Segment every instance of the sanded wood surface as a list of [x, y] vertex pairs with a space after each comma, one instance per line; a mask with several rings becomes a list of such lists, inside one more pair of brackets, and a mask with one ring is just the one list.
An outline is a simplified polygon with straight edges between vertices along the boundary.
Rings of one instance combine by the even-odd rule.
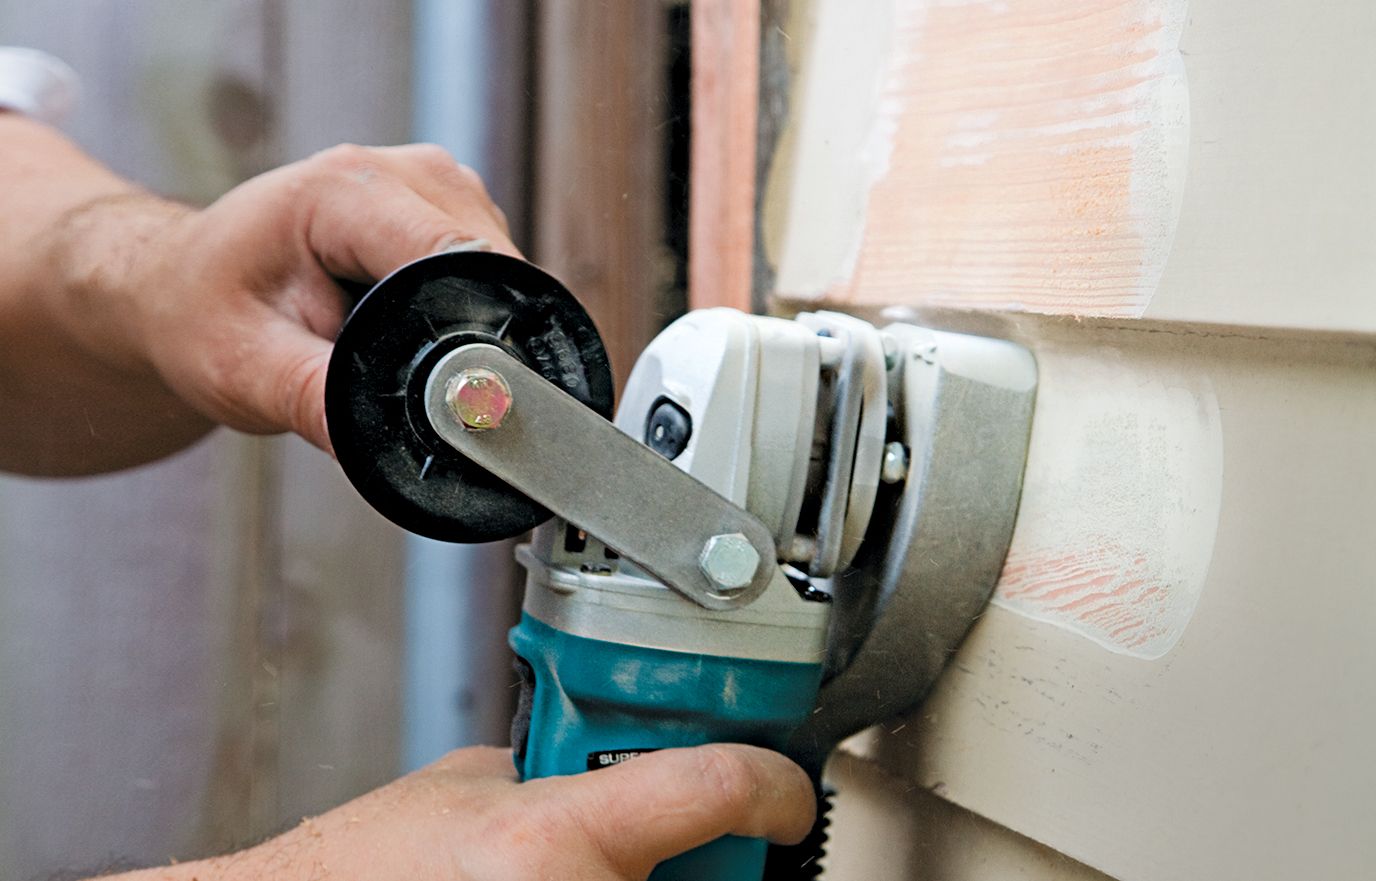
[[791, 108], [796, 134], [776, 157], [770, 197], [780, 201], [771, 238], [781, 294], [856, 303], [920, 302], [951, 306], [1104, 315], [1141, 315], [1158, 281], [1174, 227], [1183, 175], [1184, 84], [1177, 47], [1185, 3], [1150, 0], [1021, 0], [1011, 3], [938, 4], [917, 0], [872, 5], [861, 15], [852, 4], [822, 1], [795, 6], [795, 62], [801, 69]]
[[789, 122], [765, 179], [764, 252], [776, 269], [778, 296], [855, 307], [888, 303], [1339, 330], [1376, 330], [1376, 301], [1352, 281], [1376, 271], [1376, 243], [1366, 234], [1376, 209], [1376, 173], [1366, 159], [1376, 148], [1376, 132], [1363, 108], [1376, 79], [1366, 48], [1376, 29], [1376, 6], [1355, 0], [1326, 4], [1322, 11], [1280, 2], [1188, 3], [1184, 0], [1101, 0], [941, 3], [930, 0], [888, 0], [859, 7], [844, 0], [809, 0], [791, 5]]

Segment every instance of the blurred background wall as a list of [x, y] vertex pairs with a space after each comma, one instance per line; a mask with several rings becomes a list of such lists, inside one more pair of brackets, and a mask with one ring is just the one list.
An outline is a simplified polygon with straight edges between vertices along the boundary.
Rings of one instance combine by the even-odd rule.
[[[0, 477], [0, 878], [26, 879], [203, 856], [261, 838], [467, 743], [504, 743], [511, 692], [505, 632], [517, 609], [519, 580], [507, 545], [463, 549], [407, 538], [361, 503], [331, 460], [294, 438], [258, 439], [221, 431], [169, 461], [107, 477], [61, 481]], [[107, 0], [0, 0], [0, 43], [43, 48], [67, 60], [81, 75], [85, 95], [65, 129], [100, 160], [157, 192], [203, 204], [249, 176], [345, 140], [370, 145], [435, 140], [484, 174], [520, 245], [571, 285], [599, 320], [622, 379], [640, 346], [682, 308], [686, 241], [687, 13], [684, 4], [623, 0]]]
[[[216, 433], [190, 451], [153, 466], [97, 479], [70, 481], [3, 480], [0, 493], [0, 875], [18, 879], [198, 855], [244, 843], [395, 776], [400, 764], [404, 546], [398, 533], [358, 503], [329, 460], [300, 442]], [[389, 143], [407, 141], [411, 130], [411, 8], [406, 0], [56, 0], [0, 3], [0, 42], [42, 48], [67, 60], [81, 75], [85, 95], [66, 128], [89, 151], [124, 174], [166, 195], [204, 204], [247, 176], [338, 142]]]

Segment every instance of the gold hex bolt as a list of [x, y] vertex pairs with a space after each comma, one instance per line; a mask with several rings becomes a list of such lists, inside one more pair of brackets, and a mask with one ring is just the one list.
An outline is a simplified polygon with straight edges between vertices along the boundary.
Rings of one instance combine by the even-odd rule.
[[450, 379], [447, 385], [445, 398], [451, 412], [464, 427], [473, 430], [486, 430], [498, 428], [512, 407], [512, 396], [508, 384], [500, 374], [487, 368], [476, 367], [463, 369]]

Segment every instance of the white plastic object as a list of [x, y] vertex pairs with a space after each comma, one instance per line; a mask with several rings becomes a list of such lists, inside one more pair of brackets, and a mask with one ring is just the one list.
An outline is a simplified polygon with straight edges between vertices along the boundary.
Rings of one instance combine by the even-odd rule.
[[792, 547], [804, 494], [816, 415], [820, 350], [815, 336], [794, 322], [745, 314], [729, 308], [696, 310], [673, 323], [648, 345], [633, 369], [616, 415], [616, 426], [634, 438], [643, 439], [649, 414], [663, 397], [687, 411], [693, 428], [686, 446], [674, 464], [734, 503], [747, 509], [767, 526], [782, 551]]
[[15, 111], [50, 124], [59, 124], [68, 116], [76, 104], [79, 93], [79, 80], [74, 70], [64, 62], [51, 55], [37, 50], [19, 47], [0, 47], [0, 109]]

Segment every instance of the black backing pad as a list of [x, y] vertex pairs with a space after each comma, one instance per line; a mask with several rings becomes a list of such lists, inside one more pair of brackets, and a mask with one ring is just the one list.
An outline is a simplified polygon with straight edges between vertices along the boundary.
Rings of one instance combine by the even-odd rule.
[[327, 372], [326, 406], [329, 435], [340, 464], [359, 493], [388, 519], [412, 532], [435, 539], [458, 542], [493, 541], [522, 534], [550, 517], [549, 511], [459, 454], [435, 433], [424, 413], [424, 388], [431, 369], [446, 354], [461, 345], [478, 342], [498, 345], [607, 419], [613, 410], [613, 381], [605, 348], [589, 316], [569, 291], [550, 275], [522, 260], [484, 251], [437, 254], [401, 267], [366, 294], [342, 326]]

